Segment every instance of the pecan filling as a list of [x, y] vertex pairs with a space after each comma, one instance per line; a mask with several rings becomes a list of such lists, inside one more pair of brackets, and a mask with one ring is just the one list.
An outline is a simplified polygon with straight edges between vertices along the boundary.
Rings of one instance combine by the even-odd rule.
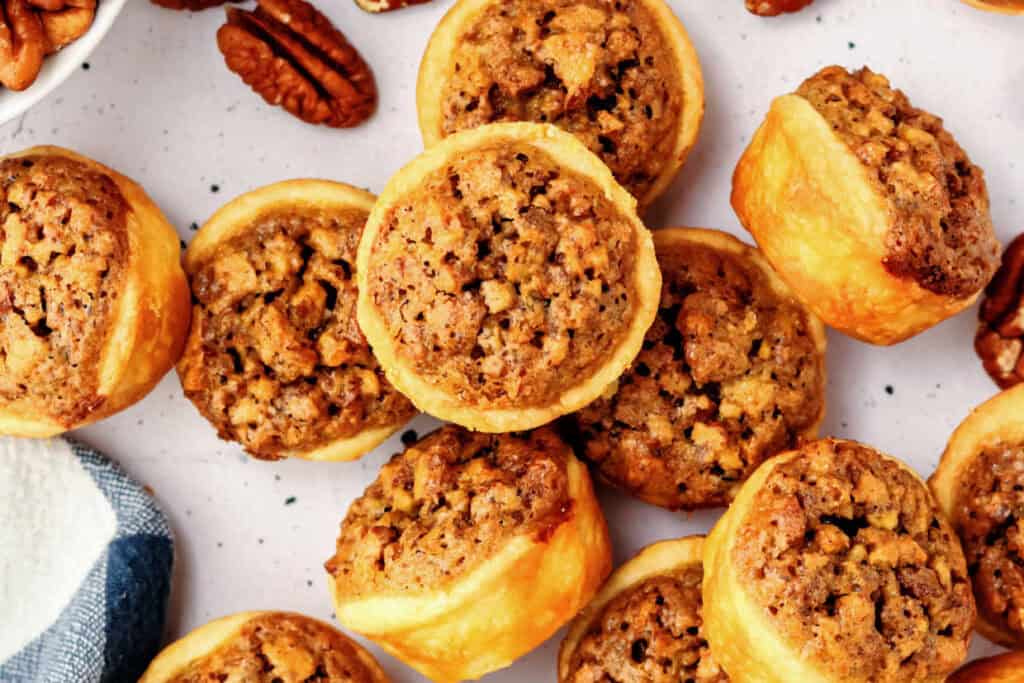
[[514, 536], [533, 534], [544, 537], [565, 521], [571, 510], [567, 465], [570, 449], [548, 428], [524, 434], [487, 435], [448, 425], [427, 436], [388, 462], [375, 482], [352, 505], [341, 527], [336, 554], [327, 564], [327, 570], [336, 578], [338, 590], [355, 597], [378, 591], [416, 591], [453, 580], [500, 550], [502, 545]]
[[369, 295], [405, 361], [425, 380], [468, 403], [498, 408], [548, 405], [603, 364], [629, 330], [636, 309], [635, 280], [636, 224], [618, 210], [597, 186], [589, 180], [561, 169], [545, 154], [529, 145], [503, 144], [460, 154], [390, 209], [373, 248], [368, 283]]
[[550, 122], [576, 135], [611, 168], [619, 182], [636, 197], [644, 197], [672, 154], [683, 106], [680, 78], [667, 40], [650, 11], [640, 1], [584, 0], [517, 0], [493, 3], [460, 35], [453, 70], [441, 96], [445, 134], [500, 121]]
[[206, 656], [189, 664], [186, 670], [171, 678], [167, 683], [209, 683], [215, 681], [244, 681], [248, 683], [375, 683], [375, 673], [360, 658], [354, 645], [339, 633], [310, 619], [291, 614], [273, 613], [260, 616], [248, 622], [232, 640]]
[[796, 93], [809, 101], [853, 151], [889, 201], [896, 221], [886, 237], [888, 253], [883, 264], [894, 275], [915, 281], [927, 291], [963, 299], [980, 291], [993, 275], [999, 263], [999, 247], [991, 223], [987, 191], [982, 170], [973, 164], [937, 116], [913, 107], [904, 93], [891, 87], [887, 78], [864, 68], [852, 74], [840, 67], [828, 67], [803, 83]]
[[0, 161], [0, 400], [0, 404], [23, 403], [66, 426], [76, 424], [102, 405], [103, 399], [98, 394], [103, 350], [111, 331], [125, 277], [129, 255], [127, 220], [129, 207], [113, 180], [76, 160], [60, 157], [28, 157]]
[[884, 682], [940, 679], [954, 670], [965, 656], [975, 613], [965, 563], [957, 540], [924, 485], [903, 468], [859, 443], [823, 441], [806, 446], [802, 457], [775, 467], [754, 499], [750, 512], [740, 527], [732, 558], [743, 582], [786, 641], [802, 644], [801, 653], [829, 667], [838, 678]]
[[657, 250], [664, 280], [659, 312], [632, 367], [620, 379], [615, 395], [597, 400], [576, 414], [570, 422], [587, 459], [597, 464], [603, 478], [652, 503], [671, 508], [690, 508], [728, 504], [744, 479], [767, 457], [796, 446], [802, 433], [817, 422], [823, 408], [824, 360], [810, 337], [807, 314], [795, 304], [778, 297], [759, 268], [722, 251], [704, 245], [675, 243]]
[[225, 439], [241, 442], [253, 456], [272, 459], [294, 451], [304, 451], [378, 427], [397, 425], [415, 414], [412, 405], [387, 382], [358, 327], [356, 316], [355, 250], [367, 215], [361, 211], [277, 210], [257, 218], [243, 234], [220, 246], [214, 256], [198, 268], [190, 280], [195, 301], [192, 333], [180, 369], [185, 393]]
[[991, 448], [978, 455], [964, 474], [957, 498], [960, 504], [956, 514], [979, 609], [987, 620], [1011, 632], [1019, 639], [1024, 639], [1024, 445]]
[[698, 565], [650, 578], [629, 588], [610, 601], [577, 646], [573, 656], [567, 683], [605, 683], [609, 681], [645, 683], [723, 683], [729, 679], [713, 660], [703, 633], [701, 588], [702, 568]]

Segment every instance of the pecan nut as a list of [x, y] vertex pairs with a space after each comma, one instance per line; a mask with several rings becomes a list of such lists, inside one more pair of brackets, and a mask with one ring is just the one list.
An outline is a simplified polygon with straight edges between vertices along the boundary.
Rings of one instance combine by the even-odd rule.
[[323, 15], [305, 0], [260, 0], [254, 11], [227, 8], [227, 22], [217, 33], [218, 44], [228, 66], [270, 104], [280, 106], [306, 122], [337, 127], [355, 126], [367, 119], [376, 108], [377, 88], [370, 68], [341, 32]]
[[27, 89], [35, 80], [42, 66], [43, 59], [46, 53], [46, 36], [38, 12], [24, 0], [0, 0], [0, 84], [9, 89], [18, 91]]
[[813, 0], [746, 0], [746, 7], [752, 13], [759, 16], [776, 16], [783, 13], [791, 13], [799, 11], [813, 3]]
[[387, 12], [403, 8], [414, 5], [423, 4], [431, 0], [355, 0], [358, 7], [366, 12], [375, 13]]
[[975, 340], [975, 349], [988, 373], [1001, 388], [1005, 389], [1024, 381], [1024, 233], [1015, 239], [1005, 250], [1001, 266], [985, 293], [986, 297], [980, 308], [980, 324]]
[[29, 0], [30, 3], [40, 10], [40, 17], [46, 38], [46, 54], [52, 54], [78, 39], [88, 31], [94, 21], [96, 13], [96, 0]]
[[230, 0], [150, 0], [157, 5], [169, 9], [176, 10], [199, 11], [224, 4]]

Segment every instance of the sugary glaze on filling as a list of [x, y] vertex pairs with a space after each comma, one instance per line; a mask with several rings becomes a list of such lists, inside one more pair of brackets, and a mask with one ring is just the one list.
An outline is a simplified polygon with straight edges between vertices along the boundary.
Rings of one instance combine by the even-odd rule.
[[499, 121], [551, 122], [577, 136], [610, 167], [620, 183], [636, 197], [644, 197], [672, 154], [683, 107], [680, 77], [666, 38], [649, 9], [640, 0], [514, 0], [510, 2], [494, 2], [460, 34], [452, 68], [442, 94], [443, 130], [447, 134]]
[[508, 142], [461, 153], [390, 208], [374, 245], [368, 277], [369, 296], [395, 342], [398, 353], [421, 378], [466, 403], [491, 408], [547, 406], [602, 365], [629, 331], [637, 304], [633, 279], [638, 237], [634, 222], [620, 212], [592, 181], [559, 168], [544, 152], [525, 144]]
[[940, 679], [954, 670], [965, 656], [975, 614], [970, 585], [959, 543], [925, 486], [910, 472], [866, 446], [850, 442], [818, 441], [803, 447], [800, 457], [775, 465], [755, 496], [738, 532], [731, 557], [743, 585], [785, 642], [843, 680], [899, 682]]
[[551, 430], [544, 428], [527, 433], [493, 435], [473, 432], [454, 426], [445, 426], [393, 457], [367, 491], [353, 503], [343, 522], [335, 556], [327, 564], [327, 571], [335, 577], [338, 590], [353, 598], [372, 593], [419, 591], [455, 579], [495, 553], [512, 537], [532, 534], [544, 539], [572, 513], [567, 467], [570, 450]]
[[956, 517], [979, 609], [988, 621], [1010, 632], [1019, 640], [1024, 641], [1024, 444], [988, 448], [975, 457], [960, 479]]
[[216, 683], [234, 681], [249, 683], [376, 683], [375, 672], [361, 660], [353, 643], [336, 631], [311, 619], [288, 613], [271, 613], [260, 615], [249, 621], [232, 639], [209, 654], [189, 664], [186, 669], [167, 681], [167, 683]]
[[658, 245], [663, 284], [658, 317], [647, 334], [640, 354], [620, 380], [615, 395], [594, 401], [569, 420], [586, 458], [596, 464], [605, 479], [652, 503], [672, 508], [692, 508], [727, 504], [744, 479], [767, 457], [797, 445], [802, 432], [815, 424], [822, 412], [824, 361], [809, 333], [807, 312], [774, 292], [765, 274], [750, 261], [704, 244], [673, 242]]
[[714, 661], [703, 635], [701, 584], [703, 573], [699, 564], [649, 578], [626, 589], [607, 604], [578, 644], [572, 656], [569, 674], [563, 683], [723, 683], [730, 679]]
[[182, 364], [182, 381], [186, 394], [225, 439], [241, 442], [253, 456], [271, 459], [353, 436], [369, 428], [396, 425], [415, 414], [411, 404], [387, 382], [358, 327], [356, 313], [355, 253], [367, 214], [357, 210], [290, 208], [268, 211], [253, 221], [244, 232], [224, 243], [191, 274], [194, 303], [193, 331]]
[[916, 281], [921, 287], [938, 294], [964, 299], [980, 291], [995, 273], [999, 262], [999, 247], [991, 222], [987, 191], [982, 170], [973, 164], [938, 117], [913, 106], [903, 92], [892, 88], [885, 77], [865, 68], [851, 74], [840, 66], [827, 67], [801, 85], [796, 93], [809, 101], [857, 156], [890, 203], [894, 222], [886, 237], [887, 254], [883, 265], [894, 275]]
[[103, 348], [109, 338], [127, 270], [130, 249], [127, 222], [129, 207], [113, 179], [79, 161], [65, 157], [41, 156], [0, 160], [0, 404], [29, 403], [34, 410], [68, 427], [78, 423], [104, 403], [98, 395]]

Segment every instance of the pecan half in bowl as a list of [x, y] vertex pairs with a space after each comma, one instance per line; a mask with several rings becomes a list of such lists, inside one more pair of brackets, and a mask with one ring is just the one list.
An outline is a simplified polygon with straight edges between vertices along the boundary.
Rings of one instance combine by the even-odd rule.
[[986, 290], [986, 297], [981, 306], [979, 314], [979, 327], [975, 340], [975, 349], [986, 371], [1001, 388], [1007, 388], [1024, 381], [1024, 235], [1019, 235], [1005, 250], [1000, 268]]
[[1024, 646], [1024, 424], [1020, 421], [1024, 411], [1024, 384], [1007, 390], [987, 401], [973, 411], [953, 433], [938, 468], [928, 482], [962, 542], [979, 612], [976, 630], [987, 638], [1003, 646], [1020, 649]]

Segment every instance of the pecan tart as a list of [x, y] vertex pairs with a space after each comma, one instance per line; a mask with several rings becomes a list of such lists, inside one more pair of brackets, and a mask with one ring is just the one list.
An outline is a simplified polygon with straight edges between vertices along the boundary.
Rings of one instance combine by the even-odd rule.
[[1024, 424], [1020, 421], [1024, 412], [1024, 385], [1006, 391], [987, 401], [969, 415], [953, 434], [937, 470], [929, 480], [938, 501], [961, 538], [979, 612], [977, 630], [990, 640], [1009, 647], [1024, 648]]
[[704, 114], [703, 81], [699, 62], [685, 29], [664, 0], [459, 0], [436, 29], [422, 62], [418, 83], [417, 103], [421, 131], [428, 146], [455, 132], [495, 122], [522, 121], [552, 123], [575, 135], [610, 167], [618, 181], [645, 206], [663, 193], [681, 168], [695, 142]]
[[251, 455], [265, 459], [296, 457], [314, 460], [351, 460], [373, 449], [415, 414], [412, 404], [387, 382], [357, 324], [355, 259], [358, 242], [375, 197], [344, 184], [317, 180], [294, 180], [271, 185], [239, 197], [218, 211], [198, 232], [184, 255], [194, 301], [192, 329], [178, 371], [186, 395], [226, 440], [240, 442]]
[[390, 381], [428, 413], [472, 429], [502, 432], [533, 428], [579, 408], [598, 397], [633, 360], [656, 313], [661, 282], [650, 233], [635, 214], [635, 201], [616, 183], [607, 168], [574, 137], [549, 124], [513, 123], [487, 126], [453, 135], [421, 155], [391, 180], [371, 214], [358, 251], [359, 321]]
[[605, 521], [594, 495], [587, 470], [553, 431], [547, 428], [525, 433], [490, 435], [448, 425], [416, 442], [385, 465], [377, 478], [351, 506], [341, 526], [335, 554], [326, 564], [339, 622], [370, 639], [435, 682], [452, 682], [477, 678], [504, 667], [542, 643], [586, 605], [611, 570], [611, 550]]
[[179, 238], [162, 213], [135, 182], [92, 160], [58, 147], [38, 147], [0, 158], [0, 433], [42, 438], [80, 427], [122, 410], [145, 396], [174, 364], [180, 354], [189, 324], [188, 288], [180, 263]]
[[976, 610], [960, 542], [923, 481], [903, 463], [857, 442], [830, 439], [814, 442], [765, 462], [745, 484], [704, 545], [704, 601], [705, 633], [716, 660], [733, 679], [767, 682], [826, 682], [903, 683], [944, 681], [966, 658]]
[[245, 612], [222, 618], [206, 624], [164, 649], [150, 665], [138, 683], [206, 683], [216, 681], [243, 681], [250, 683], [388, 683], [389, 679], [369, 652], [331, 626], [300, 614], [281, 612]]
[[703, 633], [702, 604], [702, 536], [654, 543], [615, 571], [589, 605], [572, 622], [560, 650], [558, 666], [558, 683], [601, 683], [607, 681], [622, 681], [652, 683], [725, 683], [730, 679], [715, 662]]
[[796, 92], [776, 99], [738, 165], [734, 176], [732, 204], [743, 225], [750, 231], [780, 275], [827, 324], [864, 341], [883, 345], [900, 342], [963, 310], [973, 302], [997, 270], [1000, 249], [993, 230], [983, 172], [973, 164], [939, 118], [916, 107], [884, 77], [865, 68], [853, 73], [832, 65], [805, 81]]
[[715, 230], [675, 228], [653, 232], [663, 283], [658, 313], [633, 364], [605, 394], [564, 421], [573, 442], [606, 481], [648, 502], [671, 509], [692, 509], [727, 505], [743, 481], [766, 458], [797, 446], [802, 440], [815, 438], [825, 407], [825, 333], [823, 325], [792, 294], [759, 253], [728, 234]]

